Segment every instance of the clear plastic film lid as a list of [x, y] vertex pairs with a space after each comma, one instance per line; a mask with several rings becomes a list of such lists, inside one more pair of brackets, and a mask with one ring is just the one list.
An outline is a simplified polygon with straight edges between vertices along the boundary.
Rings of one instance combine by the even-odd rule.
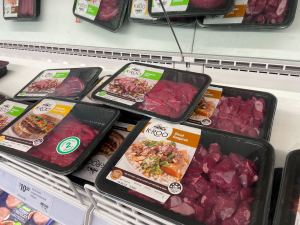
[[197, 105], [212, 79], [208, 75], [178, 70], [145, 64], [135, 63], [131, 63], [126, 65], [96, 90], [93, 94], [93, 98], [111, 106], [119, 107], [125, 110], [144, 115], [155, 117], [173, 122], [179, 122], [184, 121]]
[[94, 106], [89, 104], [76, 102], [69, 100], [62, 100], [51, 98], [47, 98], [38, 102], [34, 107], [29, 110], [20, 118], [6, 129], [1, 132], [0, 145], [0, 151], [8, 153], [35, 164], [58, 173], [65, 174], [70, 173], [79, 167], [84, 160], [89, 156], [96, 146], [102, 139], [110, 129], [114, 122], [118, 117], [120, 111], [117, 110]]

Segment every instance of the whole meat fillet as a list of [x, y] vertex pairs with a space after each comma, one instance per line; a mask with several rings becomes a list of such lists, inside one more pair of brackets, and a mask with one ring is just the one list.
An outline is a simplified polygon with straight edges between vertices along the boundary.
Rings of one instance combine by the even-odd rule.
[[77, 77], [74, 77], [70, 76], [62, 83], [58, 86], [53, 94], [53, 96], [67, 97], [76, 96], [82, 92], [84, 90], [85, 86], [85, 85], [81, 79]]
[[101, 2], [99, 11], [97, 16], [96, 19], [102, 21], [109, 21], [115, 18], [119, 13], [119, 4], [121, 0], [102, 0]]
[[171, 118], [176, 118], [182, 115], [187, 109], [190, 104], [197, 93], [197, 89], [192, 85], [188, 83], [179, 83], [171, 81], [165, 80], [161, 80], [145, 95], [144, 102], [138, 105], [138, 108], [158, 114], [158, 115], [167, 116]]
[[190, 3], [193, 7], [201, 9], [215, 9], [223, 7], [225, 5], [225, 1], [223, 0], [190, 0]]
[[[40, 145], [31, 149], [29, 152], [31, 155], [44, 161], [57, 165], [61, 167], [66, 167], [72, 164], [85, 150], [94, 139], [99, 132], [99, 131], [81, 122], [72, 116], [72, 115], [68, 115], [46, 138], [46, 140]], [[80, 139], [80, 145], [77, 150], [69, 154], [62, 155], [57, 152], [56, 148], [61, 141], [66, 138], [72, 136], [76, 137]]]
[[34, 0], [19, 0], [18, 12], [18, 16], [21, 17], [27, 17], [34, 16]]

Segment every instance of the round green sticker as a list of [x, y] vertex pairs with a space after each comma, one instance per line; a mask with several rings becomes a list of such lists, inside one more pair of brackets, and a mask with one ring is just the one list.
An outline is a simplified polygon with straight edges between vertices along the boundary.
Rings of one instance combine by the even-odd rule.
[[61, 142], [60, 141], [56, 148], [57, 153], [63, 155], [69, 154], [75, 151], [80, 145], [80, 139], [74, 136], [63, 139]]

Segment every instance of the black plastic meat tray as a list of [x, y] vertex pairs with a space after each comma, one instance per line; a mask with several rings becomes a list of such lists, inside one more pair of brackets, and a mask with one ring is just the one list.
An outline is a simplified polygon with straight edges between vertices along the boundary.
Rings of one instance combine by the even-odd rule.
[[[213, 87], [218, 87], [223, 89], [222, 96], [229, 97], [236, 97], [241, 96], [244, 101], [253, 97], [260, 98], [264, 99], [266, 104], [265, 106], [264, 119], [260, 128], [259, 138], [264, 138], [262, 139], [270, 140], [273, 122], [275, 115], [277, 104], [277, 99], [273, 94], [266, 92], [258, 91], [254, 90], [237, 88], [225, 86], [215, 85], [210, 85]], [[188, 119], [188, 123], [203, 125], [202, 123], [194, 120]]]
[[[118, 118], [120, 113], [119, 110], [107, 108], [77, 101], [55, 98], [44, 98], [36, 103], [25, 112], [22, 117], [8, 125], [6, 130], [1, 131], [2, 136], [4, 141], [8, 139], [17, 144], [0, 144], [0, 151], [17, 157], [20, 159], [59, 174], [67, 175], [76, 170], [88, 157], [102, 140]], [[28, 121], [36, 127], [45, 127], [45, 123], [49, 126], [58, 115], [62, 115], [65, 109], [67, 112], [63, 118], [55, 122], [52, 129], [43, 132], [43, 136], [38, 133], [38, 137], [28, 137], [28, 128]], [[56, 106], [60, 108], [53, 112], [53, 110]], [[25, 148], [19, 149], [22, 144], [24, 144]], [[32, 119], [38, 117], [47, 119]], [[76, 134], [71, 133], [77, 129]], [[31, 132], [36, 132], [36, 128]], [[47, 151], [43, 150], [47, 147]], [[25, 134], [24, 129], [27, 129]], [[93, 131], [93, 136], [90, 135]], [[66, 126], [71, 123], [72, 125]]]
[[31, 20], [35, 20], [39, 17], [40, 13], [41, 4], [41, 0], [19, 0], [19, 5], [21, 1], [23, 2], [27, 2], [32, 1], [33, 5], [33, 14], [31, 15], [17, 15], [17, 17], [9, 17], [5, 16], [5, 9], [4, 4], [5, 0], [3, 0], [3, 16], [5, 20], [17, 20], [22, 21]]
[[[98, 88], [94, 92], [92, 96], [95, 100], [99, 100], [105, 104], [110, 106], [119, 108], [126, 111], [131, 111], [129, 112], [140, 114], [151, 117], [155, 117], [161, 119], [171, 122], [177, 123], [185, 121], [193, 111], [202, 97], [211, 82], [211, 78], [205, 74], [186, 71], [157, 66], [140, 63], [129, 63], [116, 72], [114, 75]], [[97, 95], [106, 87], [116, 78], [122, 74], [129, 66], [134, 66], [141, 67], [149, 69], [150, 68], [156, 69], [163, 70], [163, 73], [160, 79], [157, 83], [151, 90], [155, 88], [161, 81], [167, 82], [171, 82], [174, 84], [187, 84], [194, 87], [196, 91], [191, 102], [188, 105], [186, 109], [177, 116], [172, 117], [168, 115], [163, 115], [162, 113], [158, 113], [151, 111], [137, 108], [143, 103], [147, 102], [143, 100], [140, 102], [136, 101], [133, 105], [129, 105], [124, 103], [120, 100], [117, 101], [105, 98], [103, 96]], [[166, 106], [166, 102], [164, 102], [163, 106]], [[144, 95], [146, 96], [150, 91], [149, 91]], [[121, 97], [117, 97], [120, 99]]]
[[1, 61], [0, 59], [0, 78], [6, 75], [7, 73], [7, 65], [10, 63], [6, 61]]
[[[252, 215], [250, 225], [264, 225], [268, 223], [268, 216], [270, 205], [272, 187], [274, 162], [275, 156], [273, 147], [267, 142], [262, 139], [259, 140], [231, 134], [219, 131], [208, 130], [204, 128], [201, 133], [201, 145], [207, 147], [212, 143], [218, 143], [221, 147], [222, 153], [226, 155], [230, 153], [237, 153], [255, 162], [258, 169], [259, 181], [254, 185], [255, 190], [254, 192], [255, 199], [252, 206]], [[139, 124], [130, 135], [127, 140], [128, 142], [124, 144], [105, 166], [98, 176], [95, 184], [97, 189], [102, 193], [132, 206], [143, 210], [158, 217], [175, 224], [196, 225], [196, 224], [205, 225], [188, 217], [180, 215], [164, 208], [155, 201], [149, 201], [127, 193], [129, 189], [107, 179], [106, 178], [112, 169], [124, 154], [140, 133], [144, 128], [147, 122], [146, 120], [143, 124]]]
[[296, 150], [289, 153], [287, 157], [283, 173], [282, 178], [279, 195], [277, 203], [275, 215], [273, 225], [296, 225], [296, 216], [299, 221], [299, 212], [297, 213], [299, 205], [300, 187], [300, 150]]

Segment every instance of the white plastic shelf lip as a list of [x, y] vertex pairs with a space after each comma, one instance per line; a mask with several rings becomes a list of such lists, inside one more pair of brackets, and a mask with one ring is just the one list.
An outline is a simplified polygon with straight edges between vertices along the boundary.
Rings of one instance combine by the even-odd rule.
[[109, 213], [116, 220], [127, 222], [125, 223], [140, 225], [140, 224], [149, 225], [170, 225], [173, 224], [160, 218], [154, 215], [126, 204], [113, 198], [105, 196], [97, 191], [95, 188], [89, 185], [86, 185], [85, 188], [91, 200], [95, 207], [95, 212], [101, 213]]
[[43, 184], [28, 176], [21, 173], [10, 167], [2, 162], [0, 162], [0, 178], [1, 176], [0, 188], [22, 200], [29, 205], [33, 207], [39, 211], [46, 214], [51, 218], [60, 223], [66, 225], [83, 225], [85, 213], [86, 213], [87, 207], [83, 205], [71, 198], [67, 196], [48, 188], [47, 184]]

